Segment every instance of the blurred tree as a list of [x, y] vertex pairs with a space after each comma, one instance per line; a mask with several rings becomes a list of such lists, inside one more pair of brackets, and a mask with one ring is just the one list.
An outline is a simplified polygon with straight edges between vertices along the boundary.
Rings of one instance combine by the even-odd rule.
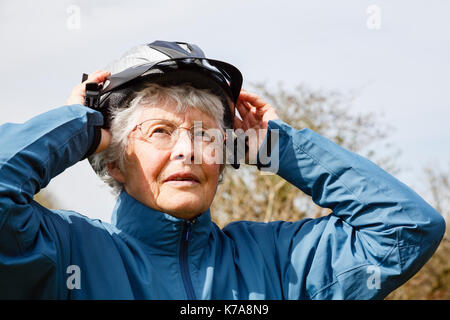
[[[347, 96], [334, 92], [324, 92], [317, 90], [311, 90], [304, 86], [299, 86], [292, 92], [285, 91], [281, 85], [274, 91], [270, 90], [263, 84], [254, 84], [255, 91], [276, 109], [281, 119], [295, 128], [309, 128], [335, 142], [345, 148], [358, 153], [368, 158], [392, 174], [398, 172], [395, 162], [399, 151], [393, 149], [387, 140], [392, 128], [377, 121], [376, 115], [369, 113], [362, 113], [352, 109], [353, 97]], [[239, 170], [229, 169], [226, 174], [211, 208], [213, 218], [218, 225], [222, 227], [232, 221], [239, 220], [270, 221], [277, 220], [294, 221], [306, 217], [317, 217], [330, 213], [329, 209], [320, 207], [314, 204], [310, 197], [283, 179], [275, 175], [261, 174], [254, 166], [242, 165]], [[376, 150], [383, 150], [383, 154]]]
[[424, 179], [426, 183], [431, 194], [431, 200], [436, 210], [442, 214], [447, 221], [449, 217], [450, 213], [450, 162], [448, 165], [446, 170], [442, 169], [439, 165], [435, 163], [424, 167]]
[[43, 206], [49, 209], [56, 209], [58, 205], [56, 201], [49, 191], [48, 191], [45, 189], [41, 189], [41, 191], [35, 195], [33, 199]]

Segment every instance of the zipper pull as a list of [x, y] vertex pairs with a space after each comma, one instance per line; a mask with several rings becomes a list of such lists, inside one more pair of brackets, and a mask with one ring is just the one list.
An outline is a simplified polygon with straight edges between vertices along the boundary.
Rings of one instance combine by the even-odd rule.
[[187, 223], [186, 235], [185, 240], [188, 241], [189, 241], [189, 238], [191, 226], [191, 222], [189, 220]]
[[191, 229], [193, 225], [194, 223], [195, 225], [196, 219], [195, 219], [191, 221], [187, 221], [186, 223], [187, 223], [186, 235], [185, 240], [188, 241], [189, 241], [189, 237], [191, 233]]

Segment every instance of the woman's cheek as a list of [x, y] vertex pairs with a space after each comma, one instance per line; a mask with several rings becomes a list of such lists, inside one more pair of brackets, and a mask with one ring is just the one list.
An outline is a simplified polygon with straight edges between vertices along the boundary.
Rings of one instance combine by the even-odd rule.
[[221, 168], [220, 164], [211, 163], [213, 164], [204, 165], [204, 172], [206, 173], [207, 179], [210, 184], [218, 184], [219, 177], [220, 173], [220, 168]]
[[219, 146], [211, 145], [204, 148], [202, 155], [202, 163], [207, 163], [205, 164], [211, 165], [215, 164], [218, 165], [223, 164], [223, 158], [224, 160], [223, 153], [223, 148]]
[[167, 164], [169, 157], [169, 156], [162, 153], [156, 152], [152, 151], [154, 152], [145, 152], [142, 156], [142, 160], [141, 158], [142, 165], [145, 169], [145, 173], [147, 174], [148, 178], [152, 180], [156, 180], [160, 176], [161, 172], [163, 169]]
[[133, 169], [135, 178], [135, 183], [146, 189], [150, 188], [150, 191], [155, 192], [155, 188], [158, 182], [158, 178], [165, 164], [165, 155], [160, 153], [153, 150], [151, 152], [150, 148], [144, 148], [134, 145], [138, 148], [135, 148], [130, 156], [134, 159]]

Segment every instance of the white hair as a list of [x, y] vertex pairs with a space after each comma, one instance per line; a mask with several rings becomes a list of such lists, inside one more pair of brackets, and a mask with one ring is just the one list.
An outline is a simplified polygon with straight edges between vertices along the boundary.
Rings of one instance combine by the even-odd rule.
[[205, 89], [197, 89], [189, 85], [184, 85], [165, 87], [151, 83], [144, 87], [129, 104], [117, 107], [111, 111], [111, 124], [110, 128], [111, 136], [111, 141], [109, 147], [103, 151], [89, 157], [89, 161], [94, 170], [103, 181], [112, 188], [112, 193], [117, 197], [123, 188], [122, 184], [109, 175], [106, 165], [108, 163], [116, 163], [120, 170], [124, 172], [125, 166], [125, 158], [128, 141], [128, 136], [138, 123], [140, 117], [144, 109], [156, 106], [166, 106], [171, 103], [176, 103], [176, 112], [185, 112], [189, 108], [194, 108], [206, 113], [214, 118], [219, 129], [225, 132], [224, 117], [224, 107], [219, 97]]

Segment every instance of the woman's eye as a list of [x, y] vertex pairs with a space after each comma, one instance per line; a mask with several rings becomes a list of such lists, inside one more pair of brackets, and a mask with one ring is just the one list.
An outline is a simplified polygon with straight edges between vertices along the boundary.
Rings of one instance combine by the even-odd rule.
[[152, 135], [156, 134], [157, 135], [170, 135], [170, 130], [169, 130], [165, 128], [157, 128], [152, 131]]

